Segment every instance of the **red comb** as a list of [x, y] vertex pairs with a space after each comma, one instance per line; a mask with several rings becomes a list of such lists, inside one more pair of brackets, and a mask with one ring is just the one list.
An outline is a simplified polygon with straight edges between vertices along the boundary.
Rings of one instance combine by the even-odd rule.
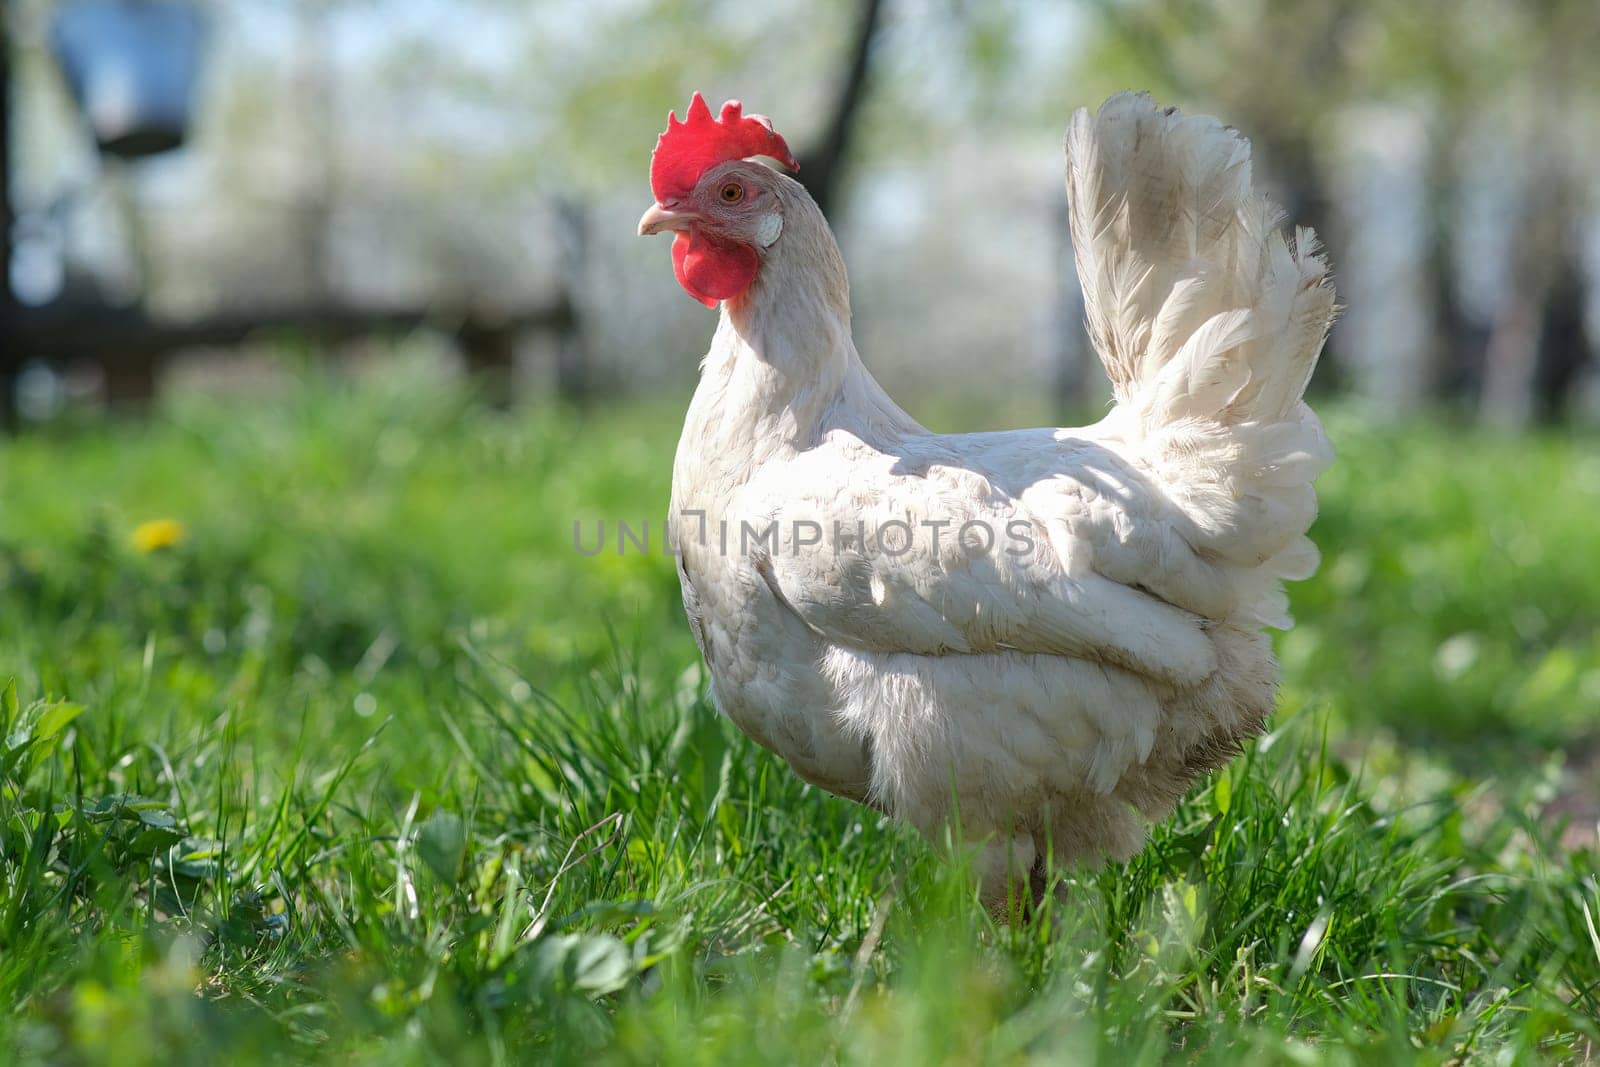
[[726, 161], [754, 156], [770, 156], [794, 172], [800, 169], [782, 136], [774, 131], [769, 120], [759, 115], [742, 116], [742, 103], [728, 100], [723, 106], [719, 117], [714, 118], [700, 93], [695, 92], [682, 122], [670, 111], [667, 130], [660, 135], [652, 156], [650, 178], [652, 191], [658, 202], [667, 203], [688, 195], [706, 170]]

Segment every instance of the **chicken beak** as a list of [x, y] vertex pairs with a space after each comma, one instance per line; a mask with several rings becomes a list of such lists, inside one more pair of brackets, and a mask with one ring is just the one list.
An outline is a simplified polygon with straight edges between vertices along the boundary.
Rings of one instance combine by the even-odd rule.
[[640, 219], [638, 231], [640, 236], [648, 236], [667, 231], [685, 231], [698, 218], [692, 212], [672, 210], [656, 202], [649, 208]]

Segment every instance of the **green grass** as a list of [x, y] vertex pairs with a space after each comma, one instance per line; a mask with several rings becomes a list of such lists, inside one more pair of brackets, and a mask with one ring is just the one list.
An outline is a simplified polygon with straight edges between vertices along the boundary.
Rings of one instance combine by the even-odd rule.
[[[1591, 748], [1600, 724], [1600, 560], [1591, 547], [1600, 491], [1596, 438], [1481, 439], [1429, 424], [1398, 429], [1332, 419], [1342, 462], [1324, 479], [1323, 573], [1293, 592], [1301, 627], [1284, 638], [1285, 706], [1274, 733], [1189, 801], [1132, 863], [1066, 877], [1061, 902], [1026, 920], [996, 925], [948, 854], [858, 808], [811, 791], [709, 709], [667, 558], [574, 552], [573, 519], [658, 520], [664, 512], [678, 401], [580, 415], [541, 408], [498, 417], [408, 371], [381, 389], [318, 381], [254, 403], [179, 398], [150, 423], [81, 425], [0, 445], [0, 683], [9, 677], [0, 772], [0, 1057], [12, 1062], [709, 1062], [1493, 1062], [1594, 1060], [1600, 1035], [1600, 889], [1594, 851], [1562, 849], [1547, 801], [1586, 784], [1561, 771], [1561, 752]], [[186, 524], [181, 545], [146, 555], [129, 547], [137, 523], [166, 516]]]

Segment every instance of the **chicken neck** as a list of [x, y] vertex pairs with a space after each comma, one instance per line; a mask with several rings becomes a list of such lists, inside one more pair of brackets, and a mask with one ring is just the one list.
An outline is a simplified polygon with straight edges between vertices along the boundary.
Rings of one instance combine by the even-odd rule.
[[862, 364], [852, 339], [848, 280], [843, 259], [822, 214], [797, 184], [786, 198], [783, 235], [766, 253], [756, 282], [741, 296], [723, 303], [719, 325], [701, 369], [701, 379], [688, 413], [683, 444], [689, 453], [728, 469], [733, 481], [766, 459], [811, 448], [830, 430], [843, 429], [874, 443], [885, 443], [894, 436], [925, 431], [897, 406]]

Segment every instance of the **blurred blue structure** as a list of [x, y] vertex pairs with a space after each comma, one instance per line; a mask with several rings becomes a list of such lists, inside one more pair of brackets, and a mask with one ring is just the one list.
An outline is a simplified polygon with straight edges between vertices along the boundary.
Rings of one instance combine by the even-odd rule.
[[190, 126], [207, 25], [198, 7], [184, 0], [71, 0], [56, 11], [52, 37], [53, 49], [77, 104], [103, 153], [123, 158], [138, 158], [170, 150], [183, 144]]
[[[329, 346], [348, 338], [434, 328], [453, 336], [469, 369], [486, 382], [490, 398], [508, 403], [518, 337], [531, 331], [554, 336], [561, 347], [561, 391], [574, 398], [586, 390], [586, 363], [573, 302], [565, 282], [550, 298], [513, 307], [482, 306], [471, 300], [436, 305], [364, 306], [326, 298], [303, 304], [236, 307], [197, 318], [169, 319], [153, 315], [143, 301], [127, 307], [91, 296], [63, 296], [36, 307], [19, 302], [11, 280], [14, 212], [10, 196], [13, 71], [7, 20], [0, 17], [0, 428], [15, 423], [17, 385], [24, 366], [37, 365], [57, 370], [79, 363], [99, 367], [108, 405], [142, 405], [153, 396], [161, 364], [180, 350], [235, 345], [266, 332], [304, 336]], [[196, 109], [208, 20], [195, 0], [62, 0], [54, 12], [51, 43], [70, 90], [103, 156], [133, 160], [176, 149], [186, 142]]]

